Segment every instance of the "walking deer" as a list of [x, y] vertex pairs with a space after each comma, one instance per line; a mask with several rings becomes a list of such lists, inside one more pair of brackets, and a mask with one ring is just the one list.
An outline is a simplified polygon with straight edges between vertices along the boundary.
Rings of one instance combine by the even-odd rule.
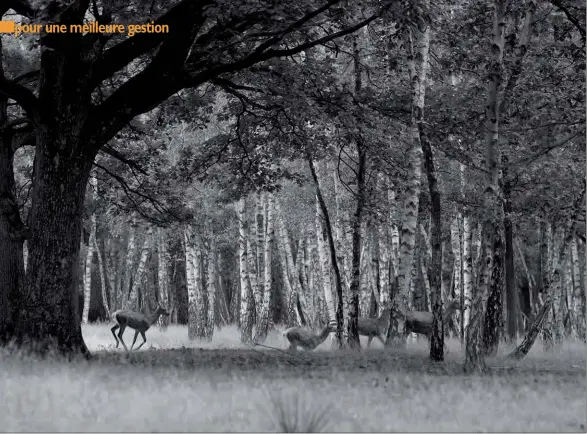
[[[124, 346], [125, 350], [129, 351], [122, 337], [127, 326], [136, 331], [131, 347], [131, 352], [135, 344], [139, 333], [141, 334], [143, 341], [136, 349], [137, 351], [145, 344], [146, 340], [145, 332], [159, 319], [160, 315], [168, 316], [169, 312], [159, 305], [156, 310], [151, 314], [147, 315], [128, 310], [117, 310], [112, 315], [112, 319], [117, 323], [110, 329], [116, 341], [116, 348], [118, 348], [120, 342]], [[118, 339], [114, 332], [119, 328]]]
[[358, 332], [360, 336], [367, 336], [368, 340], [367, 347], [369, 347], [373, 338], [378, 338], [381, 343], [385, 346], [385, 341], [384, 337], [386, 334], [391, 312], [390, 308], [385, 308], [378, 318], [358, 318]]
[[315, 334], [310, 331], [300, 327], [292, 327], [287, 329], [283, 332], [283, 336], [289, 341], [290, 345], [287, 350], [296, 351], [298, 346], [307, 351], [313, 350], [326, 340], [329, 334], [334, 330], [331, 325], [327, 325], [321, 332], [320, 334]]
[[[408, 311], [404, 313], [405, 317], [405, 334], [414, 333], [425, 335], [429, 340], [431, 334], [433, 318], [433, 314], [430, 312], [416, 311]], [[446, 323], [460, 307], [460, 300], [454, 299], [448, 303], [443, 313], [443, 323]]]

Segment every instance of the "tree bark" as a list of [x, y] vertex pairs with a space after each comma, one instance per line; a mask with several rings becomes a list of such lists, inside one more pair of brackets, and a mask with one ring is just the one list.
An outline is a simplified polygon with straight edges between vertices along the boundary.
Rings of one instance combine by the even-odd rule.
[[216, 244], [215, 235], [212, 231], [210, 235], [211, 237], [208, 255], [207, 280], [208, 312], [207, 312], [206, 337], [207, 341], [212, 341], [215, 327], [216, 293], [217, 295], [217, 275], [216, 271], [217, 267], [216, 257], [217, 259], [216, 250]]
[[54, 349], [62, 353], [80, 353], [86, 355], [90, 354], [82, 337], [79, 313], [78, 292], [74, 283], [78, 263], [82, 225], [82, 212], [86, 187], [93, 158], [73, 156], [66, 150], [74, 145], [67, 142], [72, 139], [67, 133], [69, 129], [56, 126], [37, 133], [37, 141], [31, 211], [29, 219], [30, 223], [29, 253], [25, 288], [21, 297], [20, 313], [15, 333], [16, 342], [20, 345], [41, 353]]
[[484, 210], [482, 250], [484, 264], [482, 264], [479, 282], [475, 289], [474, 300], [472, 305], [471, 322], [467, 333], [466, 354], [464, 368], [465, 372], [485, 371], [486, 366], [482, 349], [479, 344], [483, 306], [483, 296], [490, 282], [487, 275], [492, 269], [492, 253], [496, 229], [496, 222], [502, 221], [498, 217], [498, 212], [501, 208], [498, 203], [499, 191], [498, 149], [499, 123], [498, 95], [502, 81], [503, 59], [505, 27], [505, 7], [504, 0], [495, 0], [492, 37], [492, 58], [488, 68], [488, 90], [485, 114], [485, 163], [487, 167], [486, 186], [484, 194]]
[[518, 333], [518, 317], [520, 309], [518, 291], [515, 281], [514, 266], [514, 262], [513, 227], [511, 217], [512, 210], [511, 193], [511, 182], [506, 179], [507, 173], [503, 173], [505, 181], [503, 190], [504, 194], [504, 219], [505, 251], [505, 282], [507, 313], [507, 333], [508, 339], [512, 342], [516, 342]]
[[264, 341], [267, 336], [268, 331], [270, 327], [270, 304], [272, 291], [271, 290], [271, 272], [272, 246], [274, 235], [274, 215], [273, 196], [268, 193], [266, 204], [267, 204], [266, 223], [266, 232], [264, 235], [263, 262], [264, 266], [263, 281], [263, 297], [260, 311], [260, 317], [258, 318], [254, 341], [259, 342]]
[[444, 328], [442, 310], [442, 295], [441, 290], [442, 268], [442, 243], [441, 210], [441, 195], [439, 189], [434, 165], [432, 149], [428, 138], [423, 129], [422, 123], [420, 121], [419, 126], [420, 140], [424, 158], [424, 164], [426, 171], [431, 201], [431, 247], [432, 249], [430, 282], [431, 286], [431, 300], [433, 319], [430, 340], [430, 359], [434, 361], [443, 361], [444, 355]]
[[[21, 219], [17, 203], [13, 163], [14, 153], [12, 141], [10, 135], [5, 133], [0, 136], [0, 345], [6, 344], [13, 338], [19, 311], [19, 298], [24, 286], [25, 272], [25, 266], [23, 252], [23, 243], [26, 235], [24, 231], [25, 227]], [[7, 111], [8, 99], [0, 93], [0, 130], [8, 123]], [[0, 41], [0, 79], [4, 77], [4, 73], [2, 65], [2, 41]]]
[[[165, 240], [165, 235], [162, 229], [157, 229], [158, 263], [157, 275], [158, 281], [158, 298], [160, 306], [170, 311], [169, 294], [169, 273], [168, 271], [170, 259], [169, 254]], [[161, 315], [158, 321], [158, 325], [164, 329], [169, 325], [169, 316], [165, 315]]]
[[240, 327], [241, 333], [240, 338], [242, 343], [252, 343], [252, 333], [254, 314], [254, 298], [249, 276], [247, 254], [247, 225], [245, 208], [246, 202], [243, 196], [237, 206], [237, 210], [239, 225], [239, 251], [238, 249], [240, 276], [240, 296], [241, 300], [240, 309]]

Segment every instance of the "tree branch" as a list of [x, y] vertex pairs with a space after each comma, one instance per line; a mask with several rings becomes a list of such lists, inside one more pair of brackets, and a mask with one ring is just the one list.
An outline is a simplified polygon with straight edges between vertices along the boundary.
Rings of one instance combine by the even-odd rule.
[[14, 81], [1, 77], [0, 78], [0, 93], [1, 93], [14, 100], [22, 107], [29, 117], [34, 125], [40, 125], [40, 119], [38, 109], [38, 101], [36, 96], [30, 90]]
[[551, 3], [563, 12], [567, 18], [575, 27], [580, 33], [582, 37], [583, 41], [585, 41], [586, 35], [586, 29], [579, 21], [576, 17], [572, 15], [570, 11], [562, 4], [562, 0], [551, 0]]

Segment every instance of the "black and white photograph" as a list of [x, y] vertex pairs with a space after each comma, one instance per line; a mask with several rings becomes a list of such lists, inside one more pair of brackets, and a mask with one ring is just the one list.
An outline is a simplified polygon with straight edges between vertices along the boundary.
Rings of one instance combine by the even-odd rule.
[[0, 432], [587, 432], [586, 3], [579, 0], [0, 0]]

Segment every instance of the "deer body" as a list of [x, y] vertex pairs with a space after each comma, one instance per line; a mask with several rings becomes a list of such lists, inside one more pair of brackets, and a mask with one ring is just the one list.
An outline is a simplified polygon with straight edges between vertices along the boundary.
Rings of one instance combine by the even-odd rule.
[[[430, 312], [414, 311], [409, 311], [405, 313], [405, 334], [414, 333], [425, 335], [429, 339], [432, 330], [433, 314]], [[443, 313], [443, 323], [446, 323], [459, 308], [460, 302], [455, 299], [448, 303]]]
[[[165, 309], [159, 306], [152, 314], [148, 315], [128, 310], [117, 310], [112, 315], [112, 319], [117, 323], [110, 329], [116, 341], [116, 348], [118, 348], [120, 342], [128, 352], [128, 349], [124, 342], [122, 337], [126, 327], [136, 330], [131, 347], [131, 352], [135, 344], [139, 333], [140, 333], [144, 341], [135, 349], [138, 350], [143, 346], [146, 341], [146, 337], [145, 332], [158, 320], [160, 315], [170, 315]], [[116, 329], [120, 329], [117, 337], [115, 333]]]
[[378, 338], [381, 343], [385, 346], [385, 341], [383, 337], [386, 333], [389, 322], [391, 310], [387, 307], [378, 318], [358, 318], [358, 332], [360, 336], [368, 336], [368, 341], [367, 345], [369, 348], [373, 338]]
[[298, 346], [306, 351], [310, 351], [314, 349], [326, 340], [328, 336], [332, 331], [331, 325], [328, 325], [317, 335], [306, 329], [299, 327], [293, 327], [289, 328], [283, 332], [283, 336], [289, 341], [290, 345], [289, 350], [296, 351]]

